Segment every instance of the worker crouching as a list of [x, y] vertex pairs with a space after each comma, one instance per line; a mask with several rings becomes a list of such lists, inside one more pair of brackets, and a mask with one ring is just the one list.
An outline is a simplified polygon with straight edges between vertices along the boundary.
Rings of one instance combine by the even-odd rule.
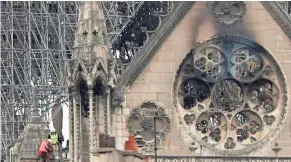
[[50, 160], [51, 155], [50, 155], [53, 151], [53, 149], [51, 145], [51, 141], [52, 140], [48, 139], [47, 140], [42, 142], [39, 147], [38, 152], [38, 157], [40, 157], [42, 162], [44, 162], [48, 161], [49, 158]]

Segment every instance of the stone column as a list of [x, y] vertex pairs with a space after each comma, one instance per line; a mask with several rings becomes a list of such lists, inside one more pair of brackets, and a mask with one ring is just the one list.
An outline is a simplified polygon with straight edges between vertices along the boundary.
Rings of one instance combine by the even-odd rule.
[[70, 162], [73, 162], [74, 158], [74, 107], [73, 100], [75, 93], [75, 91], [74, 90], [70, 90], [69, 93], [69, 101], [68, 105], [69, 109], [69, 152]]
[[111, 108], [111, 102], [110, 104], [111, 96], [110, 90], [109, 87], [106, 91], [107, 99], [107, 103], [106, 105], [107, 111], [106, 115], [107, 113], [106, 121], [107, 119], [107, 132], [110, 136], [111, 134], [111, 110], [110, 112]]
[[105, 131], [106, 128], [105, 123], [106, 123], [105, 119], [106, 117], [105, 115], [106, 103], [104, 96], [96, 96], [96, 101], [98, 102], [96, 102], [98, 110], [98, 118], [97, 116], [98, 124], [98, 133], [105, 133], [106, 129]]
[[124, 150], [123, 144], [123, 140], [122, 127], [121, 129], [122, 125], [122, 108], [120, 107], [116, 107], [115, 110], [115, 119], [114, 124], [116, 129], [115, 130], [116, 148], [120, 150]]
[[91, 88], [90, 89], [88, 93], [89, 93], [89, 117], [90, 128], [89, 132], [90, 136], [89, 143], [90, 147], [89, 149], [91, 153], [94, 150], [93, 145], [94, 139], [93, 139], [95, 131], [94, 132], [95, 128], [94, 120], [93, 105], [93, 92]]
[[79, 110], [78, 112], [79, 107], [77, 107], [76, 95], [75, 97], [74, 95], [73, 102], [73, 106], [74, 122], [74, 160], [72, 161], [76, 162], [78, 161], [79, 151], [79, 142], [80, 142], [78, 138], [79, 134], [79, 130], [80, 126], [79, 124], [80, 124], [78, 116]]

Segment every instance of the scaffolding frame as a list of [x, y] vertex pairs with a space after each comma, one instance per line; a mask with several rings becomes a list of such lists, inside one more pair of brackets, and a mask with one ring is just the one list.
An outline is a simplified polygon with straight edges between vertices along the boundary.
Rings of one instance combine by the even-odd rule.
[[39, 100], [38, 105], [41, 115], [45, 121], [49, 121], [50, 116], [49, 111], [56, 101], [65, 102], [67, 97], [65, 79], [65, 62], [69, 59], [73, 49], [74, 37], [78, 14], [78, 8], [80, 3], [76, 2], [9, 2], [1, 2], [1, 7], [0, 11], [1, 17], [0, 31], [1, 35], [1, 64], [0, 62], [1, 75], [1, 159], [5, 159], [6, 148], [17, 139], [30, 117], [30, 111], [33, 99], [31, 88], [34, 84], [38, 90], [37, 96]]
[[[37, 1], [30, 2], [26, 1], [19, 2], [15, 1], [0, 1], [0, 32], [1, 36], [0, 43], [1, 44], [0, 51], [1, 55], [0, 60], [0, 67], [1, 71], [0, 76], [0, 86], [1, 92], [0, 109], [1, 113], [0, 134], [1, 143], [0, 147], [1, 153], [1, 160], [5, 159], [7, 147], [13, 143], [19, 136], [30, 117], [30, 111], [33, 100], [32, 90], [32, 86], [36, 87], [38, 91], [38, 105], [40, 113], [44, 120], [49, 123], [53, 119], [56, 114], [50, 114], [50, 110], [56, 102], [61, 103], [67, 103], [68, 95], [66, 91], [67, 87], [66, 82], [66, 62], [70, 60], [72, 56], [78, 17], [82, 2], [71, 1], [67, 2]], [[128, 23], [133, 18], [143, 2], [132, 1], [122, 2], [103, 1], [103, 9], [106, 20], [108, 40], [112, 44]]]

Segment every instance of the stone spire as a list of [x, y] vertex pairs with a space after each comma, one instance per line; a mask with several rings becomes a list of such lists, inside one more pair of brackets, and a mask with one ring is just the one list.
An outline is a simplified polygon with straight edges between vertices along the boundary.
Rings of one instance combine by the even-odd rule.
[[49, 131], [48, 127], [44, 121], [40, 116], [39, 112], [38, 111], [38, 105], [37, 92], [36, 87], [32, 87], [33, 97], [33, 103], [31, 107], [31, 118], [30, 120], [25, 127], [23, 131], [18, 138], [15, 143], [12, 147], [13, 152], [12, 157], [12, 161], [18, 162], [27, 160], [28, 159], [32, 159], [37, 158], [37, 151], [38, 147], [43, 140], [47, 139], [47, 137], [49, 133]]
[[107, 90], [108, 85], [107, 85], [109, 76], [108, 73], [109, 69], [108, 64], [110, 56], [107, 39], [106, 38], [107, 32], [103, 10], [101, 1], [86, 1], [81, 8], [77, 27], [74, 48], [73, 58], [70, 63], [68, 76], [70, 88], [69, 89], [70, 93], [69, 102], [70, 134], [69, 144], [70, 146], [70, 161], [78, 162], [85, 161], [89, 161], [90, 155], [94, 150], [98, 148], [99, 142], [98, 137], [99, 133], [103, 133], [108, 132], [110, 123], [110, 95]]
[[[79, 19], [77, 28], [75, 41], [74, 48], [73, 60], [83, 60], [82, 68], [86, 68], [90, 73], [93, 69], [96, 65], [98, 69], [102, 68], [107, 75], [108, 71], [108, 61], [109, 57], [108, 42], [106, 38], [107, 32], [101, 1], [97, 2], [85, 2], [79, 16]], [[74, 62], [77, 63], [79, 62]]]

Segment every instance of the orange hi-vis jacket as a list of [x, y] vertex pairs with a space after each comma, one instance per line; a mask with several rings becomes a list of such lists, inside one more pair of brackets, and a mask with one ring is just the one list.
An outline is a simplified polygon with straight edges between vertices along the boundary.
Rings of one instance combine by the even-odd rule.
[[46, 158], [49, 159], [49, 151], [47, 150], [48, 142], [47, 141], [43, 141], [40, 146], [37, 153], [39, 158], [40, 156], [41, 158], [42, 152], [46, 152], [47, 153]]
[[43, 152], [48, 152], [47, 148], [48, 142], [47, 141], [43, 141], [40, 146], [38, 151]]

